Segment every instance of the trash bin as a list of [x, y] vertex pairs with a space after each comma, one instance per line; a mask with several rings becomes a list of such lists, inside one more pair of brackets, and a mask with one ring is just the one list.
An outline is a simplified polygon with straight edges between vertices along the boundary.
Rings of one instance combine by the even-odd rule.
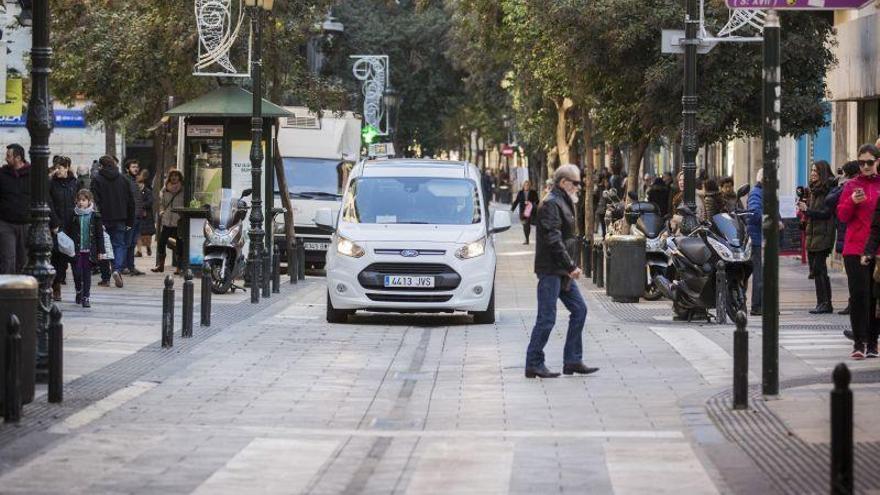
[[644, 292], [646, 285], [646, 269], [645, 238], [641, 236], [627, 235], [613, 235], [607, 237], [605, 241], [607, 271], [605, 279], [606, 293], [615, 302], [633, 303], [637, 302]]
[[33, 402], [35, 387], [36, 333], [36, 313], [38, 302], [38, 283], [36, 279], [30, 276], [12, 275], [0, 275], [0, 405], [2, 405], [5, 389], [5, 360], [7, 337], [7, 326], [9, 315], [13, 313], [19, 318], [21, 338], [20, 374], [22, 404]]

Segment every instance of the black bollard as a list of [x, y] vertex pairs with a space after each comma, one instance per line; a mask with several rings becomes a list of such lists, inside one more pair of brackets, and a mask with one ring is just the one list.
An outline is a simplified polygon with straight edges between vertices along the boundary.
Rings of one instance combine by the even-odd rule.
[[184, 338], [192, 337], [193, 330], [194, 297], [193, 274], [189, 267], [184, 274], [184, 279], [182, 299], [182, 332], [181, 336]]
[[173, 347], [174, 312], [175, 296], [175, 292], [173, 288], [174, 282], [172, 276], [167, 275], [164, 282], [165, 288], [163, 292], [162, 330], [162, 339], [161, 344], [163, 348]]
[[51, 403], [60, 403], [63, 399], [63, 326], [61, 322], [62, 314], [56, 304], [53, 304], [50, 310], [48, 332], [49, 345], [48, 392], [48, 401]]
[[263, 255], [263, 276], [261, 282], [262, 298], [271, 298], [271, 288], [272, 266], [271, 259], [272, 257], [269, 253], [269, 249], [265, 249]]
[[595, 243], [592, 247], [592, 257], [591, 261], [592, 267], [591, 279], [594, 286], [597, 282], [598, 268], [598, 253], [599, 245]]
[[583, 241], [582, 253], [583, 257], [583, 262], [584, 271], [583, 276], [586, 278], [590, 278], [592, 273], [592, 243], [586, 236]]
[[597, 287], [602, 288], [604, 287], [605, 271], [605, 261], [604, 244], [599, 245], [599, 252], [597, 264]]
[[272, 276], [272, 293], [280, 293], [280, 254], [278, 249], [273, 251]]
[[851, 376], [848, 368], [844, 363], [840, 363], [835, 368], [833, 372], [834, 387], [831, 393], [831, 493], [837, 495], [849, 495], [853, 493], [854, 487], [853, 464], [854, 455], [853, 446], [853, 396], [850, 387]]
[[289, 278], [291, 284], [298, 284], [298, 268], [297, 244], [295, 240], [293, 246], [288, 246], [287, 256], [288, 260], [287, 270]]
[[201, 326], [208, 327], [211, 325], [211, 305], [212, 287], [210, 268], [206, 263], [203, 267], [201, 285], [201, 302], [200, 306], [201, 318]]
[[734, 361], [733, 372], [733, 409], [740, 410], [748, 409], [748, 333], [746, 329], [748, 320], [744, 311], [738, 311], [736, 315], [736, 329], [734, 333], [734, 340], [733, 357]]
[[22, 410], [21, 383], [20, 371], [22, 342], [20, 330], [20, 319], [14, 314], [10, 314], [6, 326], [6, 347], [5, 351], [4, 414], [5, 422], [10, 423], [20, 421]]
[[298, 264], [298, 280], [305, 280], [305, 249], [303, 240], [298, 240], [297, 248]]
[[726, 307], [727, 305], [727, 290], [726, 267], [725, 263], [722, 261], [718, 261], [716, 265], [716, 283], [715, 287], [716, 291], [716, 319], [718, 324], [727, 324], [727, 319]]

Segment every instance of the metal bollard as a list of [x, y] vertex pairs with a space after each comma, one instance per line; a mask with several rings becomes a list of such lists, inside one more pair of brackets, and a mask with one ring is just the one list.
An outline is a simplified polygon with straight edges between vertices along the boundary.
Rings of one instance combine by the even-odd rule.
[[272, 276], [272, 293], [280, 293], [280, 254], [278, 250], [273, 251]]
[[605, 271], [605, 262], [604, 243], [599, 246], [599, 254], [597, 264], [597, 287], [602, 288], [604, 287]]
[[297, 245], [298, 265], [298, 280], [305, 280], [305, 249], [303, 241], [299, 241]]
[[716, 265], [716, 282], [715, 286], [716, 292], [716, 319], [718, 324], [727, 324], [727, 319], [726, 307], [727, 305], [727, 293], [726, 266], [723, 261], [718, 261]]
[[582, 263], [584, 272], [583, 275], [586, 278], [590, 278], [592, 273], [592, 243], [586, 236], [583, 240], [582, 249], [582, 254], [583, 258]]
[[591, 262], [592, 266], [591, 279], [594, 286], [597, 282], [598, 268], [598, 249], [600, 245], [596, 244], [592, 246], [592, 253]]
[[164, 283], [165, 287], [163, 292], [162, 329], [162, 337], [161, 344], [163, 348], [173, 347], [174, 314], [175, 292], [173, 288], [174, 282], [172, 276], [167, 275]]
[[49, 316], [48, 337], [49, 341], [48, 396], [48, 402], [53, 403], [60, 403], [63, 399], [63, 326], [61, 322], [62, 314], [56, 304], [52, 304]]
[[263, 271], [262, 269], [263, 276], [261, 280], [262, 298], [271, 298], [271, 277], [273, 276], [271, 259], [272, 257], [269, 253], [269, 249], [266, 249], [263, 254]]
[[740, 410], [748, 409], [748, 333], [746, 329], [748, 320], [744, 311], [738, 311], [736, 315], [736, 329], [734, 333], [733, 360], [734, 358], [733, 375], [733, 409]]
[[853, 396], [850, 387], [851, 376], [848, 367], [843, 363], [839, 363], [833, 371], [834, 388], [831, 392], [831, 494], [852, 495], [854, 488], [853, 463], [854, 458], [853, 443]]
[[4, 375], [5, 379], [4, 400], [4, 414], [5, 422], [10, 423], [20, 421], [22, 410], [22, 402], [20, 368], [22, 339], [20, 331], [20, 320], [15, 314], [10, 314], [6, 327], [7, 332], [6, 336], [5, 363]]
[[182, 299], [182, 332], [181, 336], [184, 338], [192, 337], [193, 330], [194, 297], [193, 274], [191, 270], [187, 269], [184, 275], [184, 279]]
[[298, 249], [296, 247], [297, 244], [295, 240], [292, 249], [290, 249], [290, 245], [287, 253], [288, 263], [287, 268], [289, 279], [290, 284], [298, 284], [298, 258], [297, 253]]
[[203, 267], [201, 283], [201, 302], [200, 306], [201, 318], [201, 326], [209, 327], [211, 324], [211, 298], [212, 294], [210, 268], [206, 263]]

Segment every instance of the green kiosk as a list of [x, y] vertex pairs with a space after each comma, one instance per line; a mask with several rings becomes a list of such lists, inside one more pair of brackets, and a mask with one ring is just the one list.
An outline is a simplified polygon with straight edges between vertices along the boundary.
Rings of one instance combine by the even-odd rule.
[[[237, 195], [252, 187], [250, 152], [252, 139], [251, 126], [253, 94], [234, 84], [224, 84], [209, 93], [167, 111], [167, 116], [180, 118], [179, 130], [181, 137], [178, 152], [178, 165], [184, 176], [184, 196], [186, 208], [180, 209], [183, 256], [182, 270], [192, 265], [200, 267], [203, 261], [204, 221], [207, 217], [206, 205], [219, 206], [222, 189], [232, 189]], [[262, 194], [264, 210], [267, 254], [271, 257], [273, 247], [273, 216], [275, 180], [274, 167], [265, 165], [274, 163], [274, 138], [279, 118], [293, 116], [289, 111], [264, 99], [262, 103], [264, 156]], [[245, 254], [250, 242], [246, 241]]]

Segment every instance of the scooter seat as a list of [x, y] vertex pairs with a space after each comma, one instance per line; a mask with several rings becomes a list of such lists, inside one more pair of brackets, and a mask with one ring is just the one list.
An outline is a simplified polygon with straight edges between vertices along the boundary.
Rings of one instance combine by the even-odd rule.
[[693, 264], [700, 266], [708, 263], [711, 257], [711, 252], [705, 244], [705, 243], [701, 238], [687, 237], [678, 240], [678, 248], [682, 254], [688, 258]]

